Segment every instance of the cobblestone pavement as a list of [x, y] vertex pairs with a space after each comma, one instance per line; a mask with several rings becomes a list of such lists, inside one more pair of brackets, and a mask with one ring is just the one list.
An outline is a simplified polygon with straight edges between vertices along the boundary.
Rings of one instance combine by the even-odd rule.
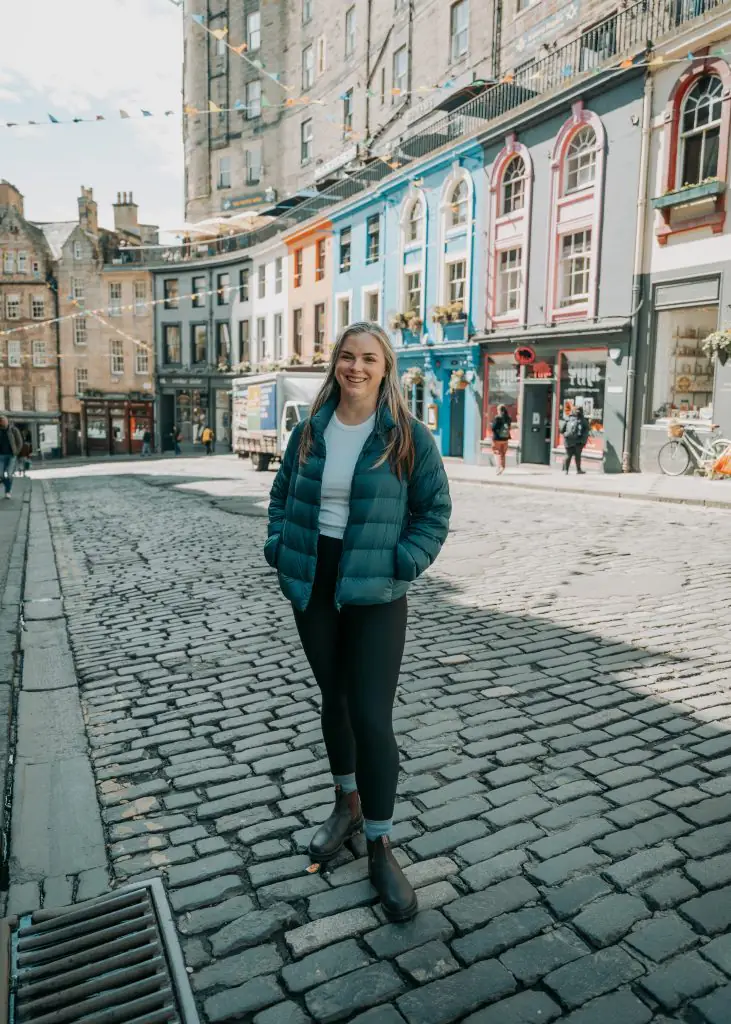
[[438, 565], [411, 591], [409, 635], [395, 715], [403, 762], [394, 840], [422, 909], [408, 926], [385, 924], [367, 880], [362, 845], [343, 853], [328, 876], [307, 873], [307, 837], [330, 810], [330, 781], [318, 726], [318, 698], [286, 605], [260, 554], [265, 531], [259, 477], [225, 507], [163, 479], [87, 476], [44, 483], [110, 855], [118, 883], [158, 870], [164, 875], [204, 1020], [281, 1024], [343, 1020], [374, 1024], [537, 1024], [555, 1020], [567, 1024], [727, 1024], [731, 1018], [731, 710], [729, 596], [731, 515], [725, 511], [455, 485], [453, 531]]

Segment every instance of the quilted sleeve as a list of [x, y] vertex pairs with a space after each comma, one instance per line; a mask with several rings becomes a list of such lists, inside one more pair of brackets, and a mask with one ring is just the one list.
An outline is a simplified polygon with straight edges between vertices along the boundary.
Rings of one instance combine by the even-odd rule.
[[431, 432], [424, 425], [414, 422], [414, 436], [416, 451], [415, 463], [408, 488], [408, 522], [397, 546], [396, 563], [396, 575], [399, 580], [412, 581], [422, 574], [436, 558], [447, 536], [452, 508], [447, 475], [442, 460]]
[[284, 525], [286, 510], [286, 503], [292, 475], [298, 455], [299, 443], [302, 430], [302, 424], [298, 424], [292, 432], [282, 461], [271, 488], [268, 512], [268, 537], [264, 547], [264, 556], [269, 565], [276, 569], [276, 558], [281, 534]]

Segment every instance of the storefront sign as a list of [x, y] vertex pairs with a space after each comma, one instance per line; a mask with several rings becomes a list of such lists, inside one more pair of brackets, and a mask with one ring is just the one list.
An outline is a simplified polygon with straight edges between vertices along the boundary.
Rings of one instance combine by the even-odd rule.
[[515, 351], [515, 362], [521, 365], [528, 365], [535, 362], [536, 356], [535, 350], [528, 346], [522, 346]]
[[314, 180], [318, 181], [324, 178], [345, 166], [349, 163], [356, 159], [358, 151], [357, 145], [353, 144], [345, 149], [342, 153], [323, 163], [317, 167], [314, 172]]
[[578, 20], [580, 5], [579, 0], [574, 0], [566, 4], [555, 13], [539, 22], [517, 39], [516, 48], [523, 60], [535, 54], [541, 45], [545, 42], [553, 42], [570, 26]]
[[225, 198], [222, 204], [223, 211], [245, 209], [270, 203], [276, 200], [276, 194], [273, 189], [245, 195]]
[[199, 387], [206, 381], [201, 378], [159, 378], [159, 383], [161, 386], [172, 387]]

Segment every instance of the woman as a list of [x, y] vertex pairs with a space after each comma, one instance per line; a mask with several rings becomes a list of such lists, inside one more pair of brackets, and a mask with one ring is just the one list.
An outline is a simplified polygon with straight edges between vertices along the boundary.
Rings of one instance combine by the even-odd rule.
[[435, 559], [447, 535], [451, 506], [447, 478], [433, 438], [425, 425], [411, 418], [401, 393], [395, 355], [384, 329], [373, 323], [354, 323], [345, 329], [335, 346], [326, 379], [313, 404], [310, 417], [294, 429], [271, 492], [266, 560], [278, 570], [281, 589], [292, 604], [301, 642], [322, 694], [322, 730], [335, 785], [335, 805], [330, 816], [313, 837], [308, 851], [316, 862], [327, 862], [365, 822], [370, 877], [390, 920], [404, 921], [416, 914], [417, 898], [393, 856], [389, 842], [398, 776], [398, 751], [392, 728], [392, 713], [405, 639], [408, 587]]
[[509, 444], [511, 425], [511, 420], [505, 404], [498, 405], [497, 414], [492, 423], [492, 448], [497, 461], [497, 475], [501, 475], [504, 471], [506, 466], [506, 456]]

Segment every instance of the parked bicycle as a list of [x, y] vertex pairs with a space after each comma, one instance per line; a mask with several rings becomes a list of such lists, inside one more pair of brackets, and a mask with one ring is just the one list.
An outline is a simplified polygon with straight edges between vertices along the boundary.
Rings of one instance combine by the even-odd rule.
[[718, 425], [712, 425], [710, 434], [704, 439], [694, 428], [678, 423], [671, 423], [668, 428], [669, 441], [658, 452], [658, 462], [663, 475], [678, 476], [686, 474], [692, 464], [695, 471], [707, 472], [716, 460], [731, 444], [730, 440], [718, 436], [714, 433], [719, 429]]

